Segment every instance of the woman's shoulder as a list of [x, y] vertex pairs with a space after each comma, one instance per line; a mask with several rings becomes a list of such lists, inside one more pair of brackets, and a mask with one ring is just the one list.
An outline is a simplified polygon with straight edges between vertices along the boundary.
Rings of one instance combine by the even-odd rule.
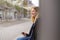
[[37, 18], [34, 24], [37, 24], [40, 20], [40, 18]]

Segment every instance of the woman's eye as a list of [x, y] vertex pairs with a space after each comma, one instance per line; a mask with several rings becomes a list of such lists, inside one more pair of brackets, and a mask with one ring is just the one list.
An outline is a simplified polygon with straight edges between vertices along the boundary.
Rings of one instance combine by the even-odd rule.
[[31, 11], [34, 12], [36, 11]]

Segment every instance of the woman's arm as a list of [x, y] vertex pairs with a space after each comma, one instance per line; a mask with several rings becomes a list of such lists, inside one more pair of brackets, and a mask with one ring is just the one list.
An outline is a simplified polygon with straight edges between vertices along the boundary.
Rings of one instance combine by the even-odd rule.
[[21, 33], [25, 36], [28, 36], [30, 34], [23, 32]]

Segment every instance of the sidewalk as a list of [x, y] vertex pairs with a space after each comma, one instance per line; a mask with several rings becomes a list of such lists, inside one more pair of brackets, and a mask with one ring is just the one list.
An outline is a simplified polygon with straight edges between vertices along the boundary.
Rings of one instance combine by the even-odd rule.
[[25, 20], [23, 23], [15, 24], [16, 25], [9, 26], [5, 28], [0, 30], [0, 40], [16, 40], [17, 37], [21, 37], [22, 36], [21, 32], [25, 32], [29, 33], [29, 31], [32, 25], [32, 22], [31, 21], [27, 21], [27, 19], [25, 23]]
[[6, 27], [11, 26], [17, 24], [18, 24], [30, 21], [30, 19], [26, 18], [22, 18], [19, 20], [15, 20], [7, 21], [0, 23], [0, 27], [3, 26], [1, 27]]

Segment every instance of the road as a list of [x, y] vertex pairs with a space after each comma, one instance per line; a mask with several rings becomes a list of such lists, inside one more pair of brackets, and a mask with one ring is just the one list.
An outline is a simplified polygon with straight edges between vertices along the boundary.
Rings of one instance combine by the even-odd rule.
[[[12, 24], [10, 23], [11, 25], [5, 24], [5, 25], [4, 24], [0, 24], [0, 40], [16, 40], [16, 38], [24, 36], [21, 33], [21, 32], [26, 32], [29, 33], [29, 31], [32, 25], [32, 22], [30, 20], [23, 21], [23, 22], [21, 21], [21, 23], [18, 21], [16, 23], [15, 22], [13, 23]], [[12, 24], [14, 24], [13, 26]], [[15, 23], [15, 24], [14, 23]], [[3, 25], [4, 25], [4, 26]], [[5, 26], [6, 25], [6, 26]]]

